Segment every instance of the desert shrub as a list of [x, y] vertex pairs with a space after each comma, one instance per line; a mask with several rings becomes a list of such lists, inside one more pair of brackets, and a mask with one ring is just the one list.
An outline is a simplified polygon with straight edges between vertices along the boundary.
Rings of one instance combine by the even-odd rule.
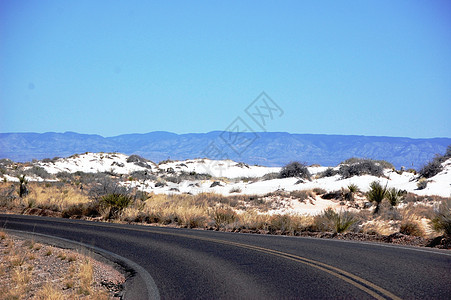
[[97, 217], [101, 215], [99, 206], [97, 202], [93, 202], [89, 203], [80, 203], [72, 205], [62, 210], [62, 217], [64, 218], [79, 217], [83, 216], [92, 217]]
[[269, 180], [277, 179], [280, 178], [279, 175], [279, 173], [268, 173], [264, 175], [263, 178], [264, 181]]
[[158, 181], [155, 183], [155, 187], [163, 187], [167, 185], [164, 181]]
[[354, 194], [360, 191], [360, 190], [358, 186], [354, 184], [349, 184], [347, 188], [348, 189], [342, 188], [342, 194], [345, 200], [350, 201], [354, 201], [355, 199], [354, 195], [356, 195]]
[[13, 184], [8, 187], [0, 189], [0, 206], [6, 206], [11, 205], [12, 202], [16, 199], [17, 199], [17, 194], [15, 186]]
[[181, 181], [188, 180], [192, 181], [197, 180], [210, 180], [212, 177], [212, 175], [204, 173], [197, 173], [193, 171], [192, 172], [188, 172], [182, 171], [178, 176], [179, 180]]
[[428, 181], [427, 179], [423, 177], [424, 178], [420, 178], [420, 179], [417, 183], [417, 189], [420, 190], [425, 189], [427, 187]]
[[356, 193], [360, 191], [359, 187], [355, 184], [350, 184], [346, 187], [348, 188], [349, 192], [354, 193]]
[[330, 192], [329, 192], [322, 195], [321, 198], [324, 199], [329, 200], [334, 199], [338, 200], [342, 199], [343, 195], [342, 196], [342, 191], [338, 190]]
[[411, 168], [410, 168], [406, 170], [406, 172], [411, 173], [415, 175], [417, 174], [417, 171], [415, 169]]
[[215, 228], [219, 230], [219, 229], [224, 227], [227, 225], [232, 223], [236, 221], [237, 217], [237, 213], [231, 208], [221, 208], [223, 207], [214, 209], [213, 214], [213, 219], [215, 223]]
[[286, 234], [293, 233], [295, 229], [296, 228], [293, 228], [294, 223], [293, 225], [290, 215], [272, 215], [270, 219], [268, 227], [268, 230], [273, 233], [276, 231], [280, 231], [282, 234]]
[[151, 166], [147, 163], [150, 161], [138, 155], [130, 155], [126, 160], [127, 163], [133, 163], [136, 165], [146, 168], [151, 168]]
[[315, 195], [312, 190], [297, 190], [295, 191], [291, 191], [289, 194], [290, 197], [293, 198], [297, 199], [302, 202], [310, 198], [314, 198]]
[[292, 162], [283, 167], [279, 174], [279, 178], [300, 177], [300, 178], [309, 179], [310, 181], [311, 175], [306, 165], [299, 162]]
[[237, 187], [233, 187], [235, 188], [230, 189], [229, 193], [241, 193], [242, 192], [241, 188]]
[[180, 178], [176, 176], [164, 176], [162, 177], [165, 181], [173, 183], [178, 184], [181, 182]]
[[386, 197], [387, 191], [386, 187], [384, 187], [377, 181], [373, 181], [370, 185], [370, 189], [367, 193], [367, 197], [369, 201], [374, 202], [376, 203], [376, 207], [374, 213], [374, 214], [378, 214], [379, 213], [380, 205], [383, 199]]
[[67, 183], [71, 182], [74, 178], [74, 177], [71, 173], [67, 172], [59, 172], [55, 175], [56, 177], [56, 178], [63, 182], [67, 182]]
[[131, 202], [132, 201], [132, 197], [130, 195], [118, 193], [113, 193], [102, 196], [100, 200], [100, 204], [110, 209], [109, 215], [108, 218], [117, 218], [122, 210], [126, 208]]
[[134, 171], [129, 174], [130, 176], [131, 177], [137, 180], [143, 181], [148, 180], [152, 180], [152, 181], [157, 179], [157, 177], [148, 171], [142, 170], [140, 171]]
[[314, 229], [321, 231], [332, 231], [336, 233], [341, 233], [345, 232], [350, 229], [351, 226], [357, 222], [356, 216], [347, 211], [335, 212], [332, 208], [328, 208], [319, 215], [314, 217]]
[[451, 199], [449, 198], [447, 199], [442, 201], [442, 202], [438, 208], [439, 209], [436, 209], [434, 218], [431, 220], [431, 224], [433, 229], [438, 232], [442, 232], [443, 231], [446, 235], [451, 236]]
[[342, 164], [346, 164], [348, 165], [360, 163], [366, 161], [371, 161], [380, 166], [384, 169], [395, 169], [394, 165], [388, 161], [382, 160], [367, 159], [363, 158], [352, 157], [340, 163], [342, 166]]
[[222, 186], [221, 182], [217, 181], [215, 181], [210, 185], [210, 189], [211, 188], [218, 186]]
[[120, 185], [115, 181], [110, 178], [106, 177], [102, 181], [94, 183], [88, 193], [89, 197], [95, 200], [101, 200], [102, 197], [111, 194], [115, 194], [130, 195], [131, 193], [130, 189], [126, 187]]
[[443, 168], [442, 163], [446, 161], [447, 159], [451, 158], [451, 145], [449, 145], [444, 155], [437, 155], [430, 161], [421, 168], [418, 172], [419, 176], [425, 178], [430, 178], [434, 176], [443, 170]]
[[43, 179], [49, 179], [53, 176], [49, 173], [43, 168], [39, 166], [34, 166], [29, 169], [27, 169], [24, 173], [29, 176], [33, 176], [34, 175], [39, 177]]
[[331, 177], [336, 175], [340, 172], [339, 171], [334, 169], [335, 168], [328, 168], [322, 172], [318, 173], [318, 178], [319, 178]]
[[406, 196], [407, 192], [407, 191], [394, 188], [393, 186], [392, 188], [388, 189], [386, 193], [386, 197], [387, 199], [393, 207], [398, 205], [402, 199], [405, 194]]
[[443, 170], [443, 167], [439, 158], [437, 157], [434, 158], [434, 159], [425, 165], [420, 169], [418, 173], [421, 177], [426, 178], [430, 178], [434, 176]]
[[400, 231], [399, 232], [403, 234], [415, 236], [422, 236], [425, 234], [424, 233], [420, 226], [417, 222], [411, 220], [407, 220], [402, 222], [400, 227]]
[[343, 178], [350, 178], [354, 176], [369, 175], [380, 177], [383, 176], [383, 167], [374, 161], [369, 159], [363, 159], [356, 162], [357, 163], [347, 164], [341, 165], [338, 172]]
[[322, 195], [328, 192], [324, 189], [322, 188], [314, 188], [312, 191], [317, 195]]

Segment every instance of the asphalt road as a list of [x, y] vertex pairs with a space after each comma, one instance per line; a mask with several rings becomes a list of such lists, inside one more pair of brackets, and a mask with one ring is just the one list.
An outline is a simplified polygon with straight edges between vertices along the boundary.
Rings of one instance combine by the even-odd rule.
[[0, 228], [19, 230], [63, 238], [96, 247], [119, 256], [141, 269], [135, 278], [133, 288], [125, 295], [130, 299], [146, 299], [150, 298], [173, 299], [399, 299], [451, 299], [451, 252], [431, 249], [308, 238], [228, 233], [210, 231], [103, 223], [51, 218], [0, 214]]

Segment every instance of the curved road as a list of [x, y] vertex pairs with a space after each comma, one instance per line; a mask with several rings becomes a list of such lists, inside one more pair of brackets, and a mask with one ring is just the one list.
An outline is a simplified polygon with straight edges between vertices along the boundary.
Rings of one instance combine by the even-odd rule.
[[51, 218], [0, 214], [0, 226], [5, 229], [19, 230], [63, 238], [97, 247], [120, 256], [146, 270], [152, 276], [147, 278], [142, 274], [135, 278], [135, 289], [125, 296], [130, 299], [145, 299], [159, 297], [165, 299], [338, 299], [451, 299], [451, 252], [420, 248], [308, 238], [228, 233], [210, 231], [103, 223]]

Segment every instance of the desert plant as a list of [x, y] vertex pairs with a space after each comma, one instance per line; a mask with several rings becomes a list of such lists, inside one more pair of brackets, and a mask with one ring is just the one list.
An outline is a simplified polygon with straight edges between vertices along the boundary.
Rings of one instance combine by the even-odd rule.
[[335, 212], [332, 208], [328, 207], [330, 208], [325, 209], [322, 213], [314, 218], [314, 225], [316, 230], [323, 231], [332, 231], [336, 233], [342, 233], [348, 230], [351, 226], [357, 222], [357, 219], [350, 212], [346, 211]]
[[114, 218], [118, 217], [118, 216], [122, 210], [126, 208], [131, 202], [133, 198], [129, 195], [116, 193], [112, 193], [104, 196], [101, 198], [100, 203], [110, 209], [109, 216], [109, 218]]
[[451, 199], [449, 198], [447, 199], [442, 201], [442, 202], [439, 207], [435, 210], [435, 217], [431, 220], [431, 224], [433, 229], [438, 232], [444, 232], [445, 235], [451, 236]]
[[360, 191], [357, 185], [355, 184], [349, 184], [346, 191], [346, 189], [343, 190], [343, 192], [344, 198], [348, 201], [354, 201], [355, 199], [354, 194]]
[[428, 181], [427, 179], [423, 177], [422, 179], [421, 177], [417, 183], [417, 189], [420, 190], [425, 189], [427, 187]]
[[22, 176], [18, 176], [19, 182], [19, 197], [22, 198], [28, 194], [29, 192], [27, 187], [28, 181], [25, 177], [25, 175], [20, 175]]
[[360, 191], [359, 187], [355, 184], [350, 184], [346, 187], [348, 188], [349, 192], [354, 193], [356, 193]]
[[375, 206], [374, 214], [378, 214], [379, 213], [380, 205], [382, 201], [386, 196], [387, 192], [387, 188], [382, 186], [378, 181], [373, 181], [370, 185], [370, 189], [367, 194], [367, 197], [369, 201], [377, 203], [376, 204], [376, 208]]
[[423, 236], [424, 234], [423, 230], [421, 228], [417, 222], [410, 220], [406, 220], [401, 223], [400, 229], [400, 233], [408, 235], [417, 236]]
[[279, 173], [268, 173], [264, 175], [262, 179], [265, 181], [267, 180], [271, 180], [280, 178], [279, 175]]
[[289, 192], [289, 196], [293, 198], [297, 199], [301, 202], [302, 202], [310, 198], [310, 199], [315, 197], [315, 195], [313, 191], [311, 190], [297, 190]]
[[441, 164], [447, 160], [447, 159], [451, 158], [451, 145], [449, 145], [444, 155], [437, 155], [430, 161], [421, 168], [418, 172], [419, 176], [425, 178], [430, 178], [434, 176], [443, 170], [443, 165]]
[[388, 189], [386, 193], [386, 197], [392, 206], [392, 207], [397, 206], [407, 192], [402, 190], [397, 189], [393, 187], [389, 189]]
[[311, 175], [306, 165], [302, 163], [298, 162], [290, 162], [290, 163], [283, 167], [279, 174], [279, 178], [299, 177], [302, 178], [310, 180], [311, 176]]
[[325, 171], [318, 173], [318, 178], [330, 177], [334, 176], [339, 173], [339, 171], [329, 167]]
[[344, 178], [350, 178], [354, 176], [369, 175], [380, 177], [383, 176], [383, 167], [374, 160], [366, 159], [361, 159], [356, 162], [351, 164], [345, 164], [341, 165], [338, 171], [340, 175]]
[[237, 214], [233, 209], [229, 208], [221, 208], [223, 207], [214, 209], [213, 213], [213, 217], [215, 224], [216, 229], [218, 230], [222, 227], [226, 226], [226, 225], [234, 222], [237, 218]]
[[422, 167], [418, 172], [421, 177], [426, 178], [430, 178], [434, 176], [443, 170], [443, 167], [441, 163], [442, 163], [440, 157], [435, 157], [435, 158]]
[[233, 187], [235, 188], [230, 189], [229, 193], [241, 193], [242, 192], [241, 188], [237, 187]]

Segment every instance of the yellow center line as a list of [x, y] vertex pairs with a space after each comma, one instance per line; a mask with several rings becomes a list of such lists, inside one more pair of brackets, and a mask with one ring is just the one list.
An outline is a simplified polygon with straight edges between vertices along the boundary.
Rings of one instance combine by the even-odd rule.
[[[401, 300], [401, 298], [386, 290], [364, 279], [353, 274], [333, 266], [321, 262], [296, 255], [275, 250], [241, 243], [234, 242], [211, 238], [188, 235], [189, 234], [173, 233], [155, 231], [150, 228], [143, 229], [137, 228], [126, 228], [130, 230], [149, 233], [149, 232], [162, 235], [174, 236], [205, 241], [233, 246], [247, 249], [269, 254], [305, 264], [311, 267], [321, 270], [348, 283], [372, 296], [376, 299], [385, 299], [387, 298], [397, 300]], [[97, 226], [107, 227], [111, 227], [111, 226], [98, 224]], [[375, 292], [376, 291], [385, 296], [385, 298]], [[372, 288], [373, 290], [369, 289], [368, 287]]]

